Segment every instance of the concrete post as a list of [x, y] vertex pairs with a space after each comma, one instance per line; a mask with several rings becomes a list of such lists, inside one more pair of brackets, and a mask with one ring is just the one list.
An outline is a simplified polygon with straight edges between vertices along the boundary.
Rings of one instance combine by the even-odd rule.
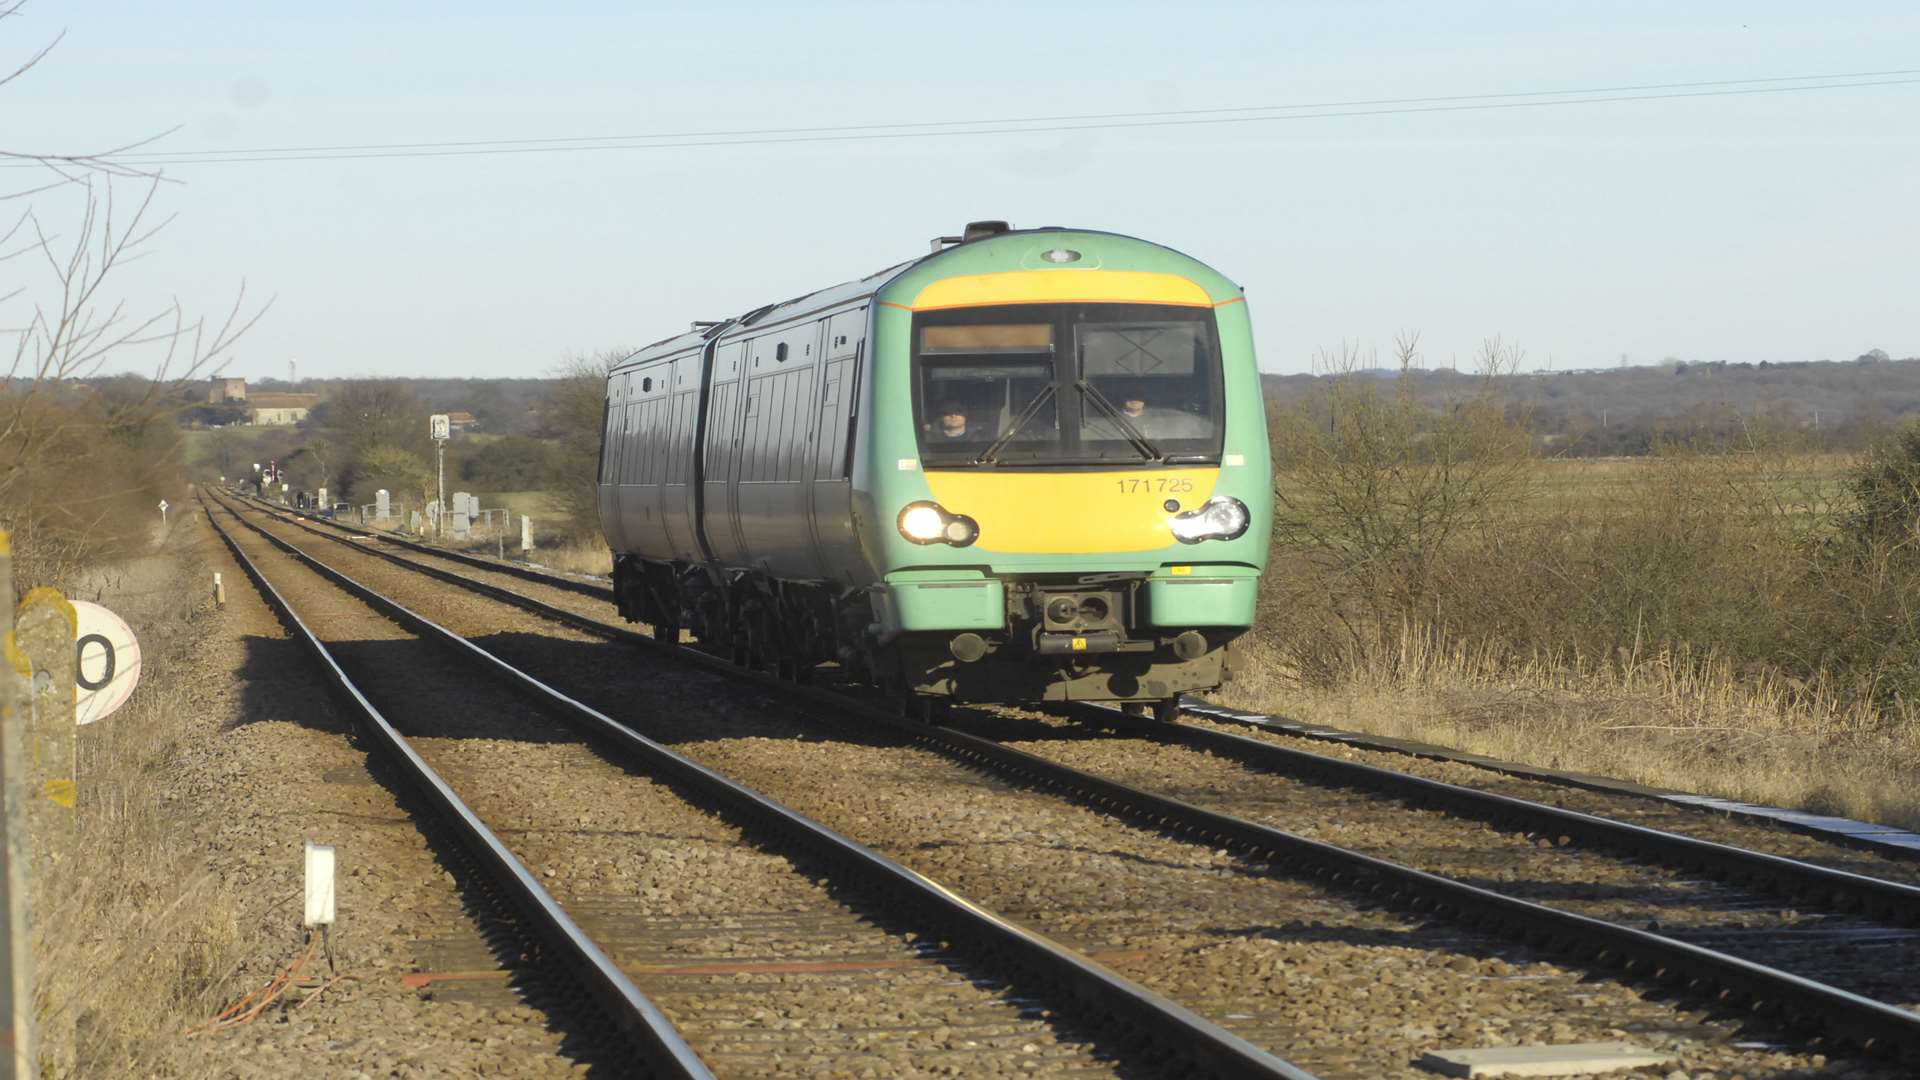
[[[65, 597], [53, 588], [35, 588], [23, 598], [16, 614], [16, 638], [32, 669], [32, 710], [27, 736], [31, 868], [35, 870], [28, 923], [31, 934], [58, 917], [73, 917], [67, 898], [50, 891], [71, 886], [71, 879], [53, 867], [69, 858], [76, 844], [78, 806], [76, 697], [77, 614]], [[68, 1075], [73, 1068], [74, 1025], [70, 1017], [55, 1025], [40, 1025], [36, 1032], [38, 1061], [53, 1075]]]
[[5, 651], [0, 663], [0, 823], [5, 829], [0, 847], [0, 947], [0, 1059], [0, 1080], [37, 1077], [34, 1017], [33, 962], [28, 916], [28, 875], [30, 852], [27, 823], [26, 727], [30, 713], [31, 667], [15, 640], [10, 537], [0, 529], [0, 647]]
[[73, 608], [57, 590], [37, 587], [23, 598], [16, 617], [16, 637], [33, 670], [32, 714], [28, 735], [32, 800], [29, 819], [36, 863], [59, 860], [69, 849], [74, 831], [78, 791], [76, 782], [75, 649], [77, 617]]

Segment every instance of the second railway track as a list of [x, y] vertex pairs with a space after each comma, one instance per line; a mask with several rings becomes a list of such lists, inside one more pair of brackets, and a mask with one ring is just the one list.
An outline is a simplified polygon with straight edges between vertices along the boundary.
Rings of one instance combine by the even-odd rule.
[[[1673, 969], [1674, 965], [1655, 963], [1654, 967], [1669, 967], [1668, 978], [1680, 975], [1682, 983], [1691, 979], [1695, 984], [1696, 1000], [1710, 1000], [1716, 995], [1731, 995], [1732, 1000], [1752, 1000], [1757, 999], [1772, 1008], [1798, 1015], [1803, 1022], [1819, 1009], [1810, 1009], [1808, 1002], [1801, 1000], [1782, 1000], [1783, 995], [1771, 990], [1756, 995], [1751, 986], [1725, 986], [1726, 979], [1708, 976], [1692, 971], [1680, 972]], [[1864, 1003], [1861, 1014], [1873, 1021], [1890, 1027], [1863, 1030], [1857, 1026], [1852, 1026], [1846, 1008], [1849, 1003], [1845, 995], [1826, 1001], [1829, 1011], [1821, 1020], [1830, 1031], [1846, 1031], [1853, 1037], [1880, 1042], [1882, 1051], [1888, 1049], [1890, 1044], [1897, 1044], [1901, 1038], [1901, 1023], [1898, 1017], [1884, 1015], [1873, 1008], [1871, 1003]], [[544, 656], [550, 659], [568, 655], [566, 650], [555, 650], [550, 646], [543, 646], [533, 638], [551, 638], [556, 631], [546, 630], [539, 634], [533, 635], [517, 632], [496, 634], [486, 638], [489, 648], [496, 648], [510, 653], [515, 652], [536, 658]], [[715, 717], [707, 717], [704, 724], [696, 722], [686, 729], [688, 733], [682, 736], [691, 740], [697, 737], [692, 732], [704, 727], [708, 736], [721, 738], [746, 735], [753, 725], [740, 723], [737, 718], [726, 716], [726, 709], [715, 709], [722, 715]], [[623, 693], [630, 699], [637, 687], [646, 685], [650, 677], [644, 671], [622, 672], [619, 677], [606, 680], [615, 685], [611, 691], [614, 700], [618, 701]], [[1576, 1010], [1562, 1013], [1554, 1022], [1558, 1029], [1575, 1032], [1587, 1030], [1586, 1025], [1579, 1023]], [[357, 563], [364, 562], [368, 568], [366, 572], [370, 580], [383, 575], [397, 586], [404, 576], [395, 579], [390, 571], [378, 571], [371, 569], [375, 564], [366, 556], [348, 557]], [[1352, 1047], [1346, 1047], [1332, 1053], [1332, 1058], [1336, 1064], [1333, 1072], [1342, 1072], [1348, 1069], [1338, 1067], [1338, 1062], [1344, 1060], [1350, 1063], [1355, 1060], [1351, 1055]], [[583, 624], [576, 628], [585, 631], [581, 636], [605, 635], [609, 634], [618, 635], [622, 633], [617, 627], [607, 627], [595, 632], [591, 626]], [[1630, 1022], [1626, 1030], [1650, 1030], [1661, 1025], [1650, 1023], [1642, 1017]], [[567, 604], [568, 608], [575, 610], [575, 618], [595, 622], [586, 612], [591, 606]], [[474, 601], [461, 601], [443, 595], [433, 603], [458, 606], [469, 605]], [[1727, 1033], [1723, 1031], [1707, 1040], [1719, 1044], [1722, 1050], [1727, 1050]], [[657, 666], [653, 662], [640, 658], [638, 654], [628, 654], [635, 656], [634, 668], [648, 668]], [[1497, 965], [1503, 964], [1510, 968], [1514, 967], [1512, 961], [1501, 959], [1493, 962], [1492, 970], [1497, 973], [1503, 969]], [[451, 576], [458, 578], [486, 576], [469, 570], [463, 570]], [[1830, 1040], [1817, 1048], [1829, 1053], [1834, 1053], [1838, 1044]], [[1568, 942], [1569, 951], [1577, 955], [1583, 951], [1578, 943]], [[1692, 1020], [1670, 1022], [1667, 1026], [1684, 1027]], [[1079, 920], [1083, 926], [1098, 923], [1098, 918]], [[1364, 1070], [1354, 1075], [1388, 1075]], [[1521, 950], [1518, 954], [1508, 950], [1511, 955], [1522, 956], [1531, 950]], [[1647, 960], [1641, 959], [1642, 971], [1647, 971]], [[1421, 902], [1417, 896], [1406, 898], [1416, 904]], [[1563, 1038], [1547, 1038], [1542, 1041], [1567, 1041]], [[541, 592], [540, 586], [535, 586], [527, 592]], [[1567, 1016], [1576, 1016], [1576, 1022], [1569, 1024]], [[1302, 1033], [1296, 1031], [1288, 1034], [1297, 1039]], [[1541, 1032], [1546, 1036], [1554, 1035], [1551, 1029]], [[1306, 1015], [1314, 1015], [1316, 1010], [1307, 1008]], [[572, 661], [560, 664], [562, 668], [572, 666]], [[1488, 946], [1481, 944], [1477, 948], [1488, 952]], [[1602, 968], [1610, 966], [1608, 962], [1602, 961]], [[1746, 1053], [1766, 1053], [1761, 1051], [1753, 1050]], [[1346, 876], [1340, 873], [1333, 873], [1334, 877]], [[559, 636], [566, 637], [567, 632], [560, 632]], [[1465, 946], [1468, 952], [1475, 946]], [[695, 678], [694, 683], [698, 684], [702, 681]], [[1404, 1026], [1418, 1028], [1417, 1024]], [[849, 702], [849, 708], [855, 708], [853, 704]], [[1278, 967], [1286, 967], [1283, 961]], [[1198, 1000], [1193, 997], [1182, 1000]], [[1553, 936], [1549, 933], [1542, 938]], [[1312, 1041], [1310, 1032], [1308, 1042]], [[1837, 1008], [1840, 1012], [1831, 1011]], [[1476, 968], [1477, 972], [1484, 969]]]

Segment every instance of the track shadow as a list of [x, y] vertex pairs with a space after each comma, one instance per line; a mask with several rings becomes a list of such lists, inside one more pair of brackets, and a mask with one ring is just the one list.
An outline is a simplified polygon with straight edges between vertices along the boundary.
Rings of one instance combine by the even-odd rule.
[[241, 686], [240, 715], [229, 724], [233, 728], [268, 722], [288, 722], [305, 728], [342, 735], [355, 730], [348, 714], [338, 708], [332, 698], [329, 684], [320, 676], [307, 649], [295, 639], [258, 636], [242, 637], [243, 661], [236, 674]]
[[543, 680], [547, 685], [625, 724], [646, 737], [668, 744], [741, 738], [766, 738], [879, 746], [898, 745], [903, 739], [891, 730], [848, 723], [829, 725], [795, 721], [800, 716], [818, 717], [820, 712], [778, 697], [746, 679], [699, 669], [619, 642], [582, 641], [514, 630], [472, 638], [476, 645]]

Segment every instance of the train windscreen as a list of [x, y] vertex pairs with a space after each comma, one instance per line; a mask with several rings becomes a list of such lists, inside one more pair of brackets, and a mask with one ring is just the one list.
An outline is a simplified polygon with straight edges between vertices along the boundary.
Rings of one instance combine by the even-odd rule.
[[1222, 432], [1221, 363], [1211, 309], [1138, 304], [1059, 304], [972, 308], [919, 314], [915, 320], [914, 407], [922, 457], [929, 467], [1206, 462], [1218, 460]]

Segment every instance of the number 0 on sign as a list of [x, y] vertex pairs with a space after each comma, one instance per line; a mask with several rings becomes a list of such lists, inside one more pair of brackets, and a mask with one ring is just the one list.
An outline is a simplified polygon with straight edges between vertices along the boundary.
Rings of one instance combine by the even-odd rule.
[[76, 721], [83, 725], [103, 719], [124, 704], [137, 685], [141, 668], [141, 655], [137, 640], [127, 623], [108, 609], [92, 602], [72, 601], [76, 615]]

